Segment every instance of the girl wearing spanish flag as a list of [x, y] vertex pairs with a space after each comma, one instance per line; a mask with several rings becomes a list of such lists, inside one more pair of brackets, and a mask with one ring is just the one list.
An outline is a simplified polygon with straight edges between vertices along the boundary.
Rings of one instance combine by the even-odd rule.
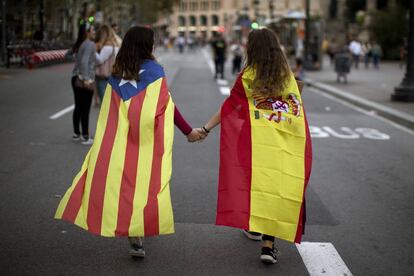
[[266, 263], [277, 263], [276, 250], [274, 244], [275, 237], [299, 244], [304, 230], [305, 214], [305, 190], [310, 176], [312, 155], [310, 136], [300, 91], [283, 52], [277, 36], [273, 31], [265, 28], [251, 31], [247, 43], [245, 68], [239, 75], [228, 97], [220, 109], [203, 128], [205, 134], [221, 122], [219, 186], [216, 224], [239, 228], [250, 238], [263, 241], [260, 259]]
[[148, 28], [138, 26], [130, 29], [126, 34], [116, 58], [112, 74], [108, 81], [100, 111], [95, 138], [92, 146], [86, 157], [81, 169], [61, 201], [54, 218], [68, 221], [94, 234], [107, 237], [124, 236], [130, 238], [131, 247], [130, 252], [131, 256], [145, 257], [141, 237], [174, 233], [174, 226], [169, 185], [172, 167], [172, 149], [175, 123], [191, 143], [205, 137], [201, 130], [192, 129], [186, 122], [174, 104], [168, 89], [164, 70], [156, 61], [153, 55], [154, 43], [154, 31]]

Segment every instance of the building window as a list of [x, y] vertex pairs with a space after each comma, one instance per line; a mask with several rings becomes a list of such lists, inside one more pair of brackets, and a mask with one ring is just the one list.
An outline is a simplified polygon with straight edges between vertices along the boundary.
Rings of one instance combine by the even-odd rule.
[[279, 0], [273, 2], [275, 2], [275, 8], [279, 10], [284, 10], [286, 7], [286, 2], [284, 1], [277, 1]]
[[202, 0], [201, 3], [201, 10], [205, 11], [209, 9], [209, 1], [207, 0]]
[[200, 25], [202, 26], [206, 26], [208, 25], [208, 21], [207, 16], [203, 15], [201, 15], [200, 18]]
[[221, 1], [219, 0], [212, 0], [211, 2], [211, 6], [212, 10], [219, 10], [221, 7]]
[[218, 26], [220, 22], [219, 21], [219, 17], [216, 15], [212, 15], [211, 18], [212, 26]]
[[190, 0], [190, 10], [192, 11], [196, 11], [198, 8], [198, 1], [196, 0]]
[[196, 25], [197, 21], [196, 23], [196, 17], [194, 16], [190, 16], [189, 19], [189, 25], [192, 26], [196, 26], [197, 24]]
[[178, 20], [179, 26], [186, 26], [186, 18], [183, 16], [179, 16]]
[[186, 11], [188, 7], [188, 3], [187, 0], [181, 0], [179, 4], [179, 10], [182, 11]]

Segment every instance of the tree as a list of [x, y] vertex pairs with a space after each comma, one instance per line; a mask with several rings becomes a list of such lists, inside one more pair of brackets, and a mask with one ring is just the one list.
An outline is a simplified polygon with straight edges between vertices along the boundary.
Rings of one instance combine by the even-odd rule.
[[399, 1], [389, 4], [387, 8], [383, 10], [376, 12], [373, 16], [370, 28], [372, 34], [374, 39], [382, 46], [384, 53], [384, 57], [390, 59], [397, 59], [399, 56], [399, 49], [404, 43], [404, 38], [407, 37], [408, 31], [407, 27], [408, 25], [407, 19], [408, 19], [407, 13], [407, 9], [404, 5], [409, 1]]

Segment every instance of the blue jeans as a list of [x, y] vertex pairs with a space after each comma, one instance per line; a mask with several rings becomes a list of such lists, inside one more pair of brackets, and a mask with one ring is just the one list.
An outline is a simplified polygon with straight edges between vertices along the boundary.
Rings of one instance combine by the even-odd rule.
[[103, 99], [107, 83], [108, 83], [108, 79], [104, 78], [102, 78], [96, 77], [96, 83], [97, 91], [100, 102], [101, 105], [103, 100]]

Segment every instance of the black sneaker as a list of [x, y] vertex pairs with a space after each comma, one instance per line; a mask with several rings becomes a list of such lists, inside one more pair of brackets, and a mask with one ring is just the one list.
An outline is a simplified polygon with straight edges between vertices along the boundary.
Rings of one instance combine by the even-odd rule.
[[129, 256], [136, 257], [144, 258], [145, 256], [145, 250], [143, 246], [143, 243], [141, 238], [129, 238], [130, 244]]
[[81, 135], [79, 134], [75, 134], [75, 132], [72, 136], [72, 140], [75, 142], [77, 142], [81, 140]]
[[276, 255], [276, 250], [273, 248], [266, 247], [262, 247], [262, 250], [260, 258], [263, 263], [270, 264], [276, 264], [278, 261]]
[[261, 241], [262, 239], [262, 234], [257, 232], [248, 231], [244, 229], [243, 228], [242, 232], [246, 237], [252, 240], [257, 241]]

